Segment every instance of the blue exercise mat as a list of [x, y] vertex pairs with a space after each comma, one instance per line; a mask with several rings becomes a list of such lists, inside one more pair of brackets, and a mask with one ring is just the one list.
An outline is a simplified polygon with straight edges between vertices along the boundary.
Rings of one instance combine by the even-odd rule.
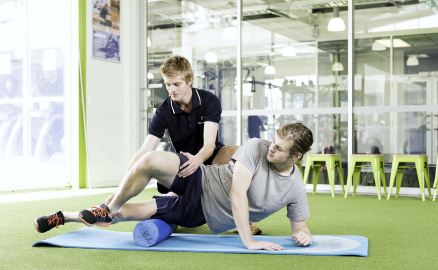
[[133, 239], [133, 232], [120, 232], [105, 230], [94, 228], [85, 228], [71, 232], [34, 243], [34, 247], [48, 246], [72, 248], [101, 249], [128, 250], [158, 251], [179, 252], [199, 252], [222, 253], [242, 253], [284, 255], [345, 256], [368, 256], [368, 239], [362, 236], [338, 235], [315, 235], [313, 244], [307, 247], [300, 247], [294, 244], [289, 236], [254, 236], [255, 240], [275, 242], [283, 246], [286, 250], [278, 251], [249, 250], [244, 247], [238, 235], [213, 235], [185, 234], [173, 233], [167, 240], [150, 247], [144, 247], [137, 245]]

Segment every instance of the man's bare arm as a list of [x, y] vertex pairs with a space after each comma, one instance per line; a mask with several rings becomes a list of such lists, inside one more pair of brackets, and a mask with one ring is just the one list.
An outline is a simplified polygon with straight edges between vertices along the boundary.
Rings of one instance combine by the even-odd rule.
[[253, 174], [247, 167], [240, 162], [237, 161], [234, 167], [232, 184], [230, 192], [230, 197], [234, 221], [243, 244], [249, 249], [281, 250], [284, 248], [275, 243], [261, 241], [254, 241], [249, 223], [249, 209], [247, 192], [250, 186]]
[[302, 246], [306, 246], [310, 245], [313, 241], [313, 238], [309, 228], [308, 227], [305, 221], [295, 222], [291, 221], [291, 225], [293, 234], [292, 235], [292, 239], [297, 242], [297, 244]]
[[202, 148], [198, 152], [196, 155], [191, 155], [190, 153], [180, 152], [185, 155], [189, 160], [184, 163], [181, 167], [181, 171], [178, 175], [182, 177], [186, 177], [190, 175], [198, 169], [200, 165], [204, 163], [212, 154], [215, 148], [218, 129], [218, 123], [208, 121], [204, 123], [203, 139], [204, 143]]

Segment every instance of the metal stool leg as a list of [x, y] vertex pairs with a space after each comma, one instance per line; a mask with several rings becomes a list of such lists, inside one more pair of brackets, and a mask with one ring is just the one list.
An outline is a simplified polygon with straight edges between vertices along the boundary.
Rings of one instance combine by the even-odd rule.
[[393, 187], [397, 172], [399, 162], [395, 160], [395, 162], [393, 159], [393, 162], [391, 170], [390, 181], [388, 193], [387, 200], [389, 200], [391, 195], [392, 187]]
[[371, 164], [374, 177], [375, 183], [376, 188], [379, 201], [381, 199], [381, 195], [380, 180], [378, 164], [377, 165], [378, 161], [376, 160], [374, 160]]

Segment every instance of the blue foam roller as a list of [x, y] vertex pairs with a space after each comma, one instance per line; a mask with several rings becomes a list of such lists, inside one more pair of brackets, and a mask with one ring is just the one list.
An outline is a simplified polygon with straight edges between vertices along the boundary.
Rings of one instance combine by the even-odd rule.
[[151, 220], [140, 221], [135, 227], [133, 233], [133, 238], [137, 245], [145, 247], [149, 247], [159, 243], [167, 239], [172, 233], [172, 229], [170, 225], [162, 220], [158, 219], [149, 219]]

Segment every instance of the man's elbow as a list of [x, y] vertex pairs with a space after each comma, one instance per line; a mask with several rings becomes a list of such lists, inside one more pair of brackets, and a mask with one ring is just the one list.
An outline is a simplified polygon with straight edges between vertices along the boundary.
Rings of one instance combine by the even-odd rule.
[[212, 143], [207, 143], [203, 146], [206, 147], [209, 151], [213, 152], [215, 147], [216, 146], [214, 142]]

